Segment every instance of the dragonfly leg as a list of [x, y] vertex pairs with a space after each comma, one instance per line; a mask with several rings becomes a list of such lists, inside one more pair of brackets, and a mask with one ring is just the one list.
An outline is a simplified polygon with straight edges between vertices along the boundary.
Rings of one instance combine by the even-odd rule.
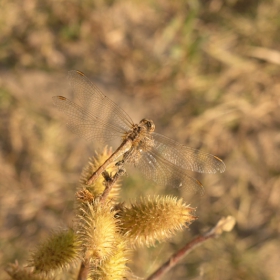
[[117, 172], [118, 176], [122, 176], [126, 173], [126, 169], [122, 167], [121, 166]]
[[124, 160], [121, 160], [117, 162], [116, 161], [115, 166], [116, 166], [120, 168], [124, 165]]
[[119, 161], [114, 165], [118, 167], [118, 171], [115, 173], [115, 176], [119, 176], [118, 177], [122, 176], [126, 173], [126, 169], [124, 167], [125, 160], [121, 160]]
[[117, 162], [116, 162], [115, 166], [118, 166], [119, 167], [119, 171], [127, 160], [129, 155], [128, 151], [127, 153], [126, 151], [123, 155], [123, 156], [122, 160], [121, 160]]

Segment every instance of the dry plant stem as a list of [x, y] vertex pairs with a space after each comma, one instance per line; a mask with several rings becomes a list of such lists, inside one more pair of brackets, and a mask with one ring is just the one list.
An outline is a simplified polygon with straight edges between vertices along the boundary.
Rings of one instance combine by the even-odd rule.
[[82, 261], [80, 269], [77, 280], [86, 280], [88, 275], [89, 269], [89, 261], [87, 260], [83, 260], [85, 261]]
[[[114, 176], [112, 178], [106, 170], [101, 174], [103, 175], [105, 182], [105, 188], [100, 198], [100, 203], [104, 203], [114, 185], [121, 175], [123, 175], [125, 171], [123, 170], [125, 169], [121, 169], [117, 172], [116, 172]], [[88, 275], [89, 269], [89, 259], [85, 258], [82, 262], [81, 265], [77, 280], [86, 280]]]
[[151, 275], [145, 280], [154, 280], [159, 279], [165, 274], [173, 267], [185, 256], [193, 250], [193, 249], [202, 244], [207, 240], [211, 238], [213, 238], [219, 235], [219, 231], [218, 233], [216, 229], [217, 227], [216, 225], [215, 227], [203, 234], [198, 236], [188, 243], [182, 248], [171, 256], [169, 260], [166, 262], [158, 269]]

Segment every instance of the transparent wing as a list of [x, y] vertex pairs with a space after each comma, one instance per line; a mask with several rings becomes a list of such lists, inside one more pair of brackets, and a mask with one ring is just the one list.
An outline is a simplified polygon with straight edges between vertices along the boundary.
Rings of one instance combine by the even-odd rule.
[[119, 127], [126, 131], [130, 129], [133, 124], [133, 122], [126, 112], [121, 109], [120, 107], [107, 97], [80, 71], [73, 70], [68, 72], [68, 80], [71, 87], [73, 89], [74, 95], [77, 99], [77, 103], [82, 107], [85, 112], [95, 116], [104, 121], [104, 123], [109, 123], [114, 126]]
[[118, 137], [120, 139], [124, 132], [123, 128], [109, 123], [105, 123], [103, 119], [96, 117], [91, 111], [85, 110], [80, 106], [73, 102], [62, 96], [53, 96], [53, 102], [57, 108], [66, 113], [67, 119], [67, 124], [71, 130], [88, 140], [94, 140], [96, 139], [104, 143], [105, 143]]
[[143, 152], [136, 165], [139, 170], [149, 179], [152, 180], [160, 185], [168, 187], [177, 188], [183, 188], [188, 191], [202, 195], [204, 191], [202, 184], [197, 180], [187, 175], [185, 170], [173, 164], [162, 157], [155, 149], [151, 149], [151, 151]]
[[191, 170], [196, 172], [205, 173], [209, 173], [224, 172], [226, 167], [223, 161], [217, 157], [211, 154], [205, 153], [199, 150], [195, 149], [182, 145], [171, 139], [160, 134], [152, 133], [152, 137], [154, 140], [154, 146], [153, 148], [155, 155], [159, 156], [162, 158], [183, 169]]
[[113, 144], [113, 139], [120, 139], [131, 127], [133, 123], [129, 116], [119, 107], [99, 90], [82, 72], [73, 70], [68, 73], [69, 83], [74, 93], [75, 102], [71, 101], [63, 96], [59, 96], [53, 97], [53, 104], [66, 114], [67, 119], [67, 123], [71, 130], [89, 140], [93, 140], [97, 139], [99, 143], [108, 144]]

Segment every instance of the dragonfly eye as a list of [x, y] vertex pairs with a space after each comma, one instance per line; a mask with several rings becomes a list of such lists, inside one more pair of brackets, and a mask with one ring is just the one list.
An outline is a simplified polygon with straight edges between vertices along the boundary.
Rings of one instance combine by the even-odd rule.
[[149, 132], [153, 132], [155, 129], [155, 125], [153, 121], [152, 120], [142, 119], [140, 122], [140, 124], [144, 124], [148, 131]]

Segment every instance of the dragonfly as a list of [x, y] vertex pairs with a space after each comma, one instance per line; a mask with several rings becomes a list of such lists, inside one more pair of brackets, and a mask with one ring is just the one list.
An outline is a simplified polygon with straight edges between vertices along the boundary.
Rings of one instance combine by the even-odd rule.
[[203, 195], [204, 189], [200, 181], [189, 175], [187, 171], [193, 171], [201, 173], [209, 173], [224, 172], [226, 167], [223, 161], [216, 156], [181, 144], [167, 137], [155, 132], [155, 125], [153, 121], [145, 118], [141, 120], [138, 124], [133, 122], [129, 115], [115, 103], [101, 92], [96, 85], [87, 78], [83, 72], [76, 70], [71, 70], [68, 74], [68, 80], [74, 94], [76, 100], [74, 101], [62, 96], [53, 96], [53, 104], [66, 115], [67, 124], [72, 131], [90, 141], [95, 141], [103, 143], [107, 143], [115, 139], [119, 141], [118, 147], [105, 162], [95, 170], [86, 183], [88, 185], [94, 183], [97, 178], [112, 164], [122, 166], [127, 163], [135, 166], [149, 179], [162, 186], [177, 188], [184, 188], [193, 192], [198, 192]]

